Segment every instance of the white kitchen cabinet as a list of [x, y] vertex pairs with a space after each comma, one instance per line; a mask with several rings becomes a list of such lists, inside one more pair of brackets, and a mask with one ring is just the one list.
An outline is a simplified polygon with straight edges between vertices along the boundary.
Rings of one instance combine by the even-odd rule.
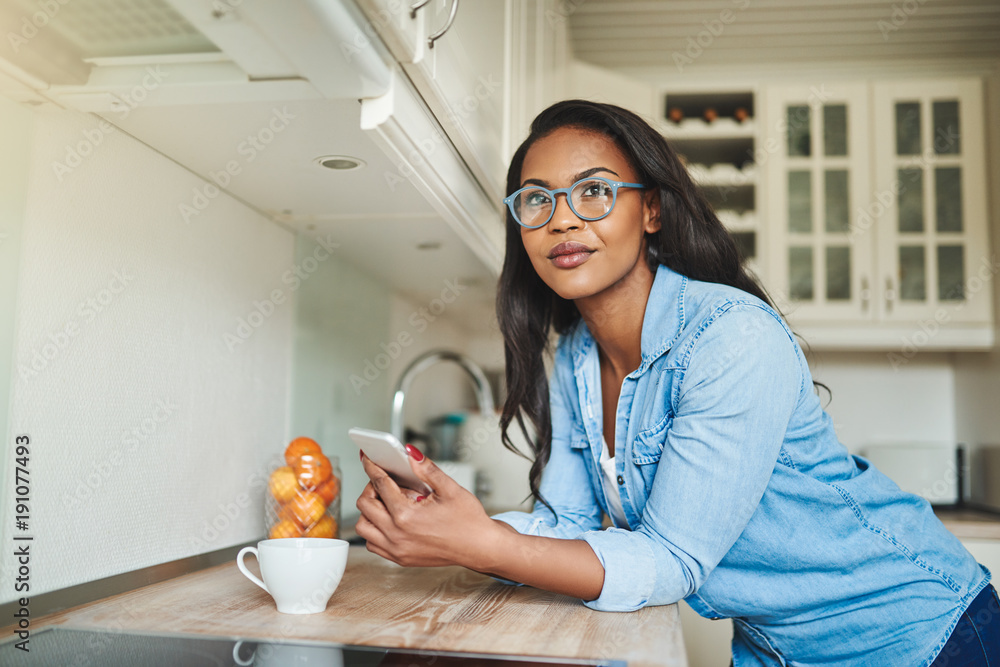
[[[570, 89], [567, 45], [568, 33], [568, 17], [573, 7], [553, 0], [511, 0], [508, 27], [509, 41], [510, 99], [505, 141], [505, 163], [509, 161], [515, 150], [528, 135], [532, 121], [538, 113], [551, 104], [568, 96], [566, 91]], [[575, 90], [573, 96], [578, 96]]]
[[764, 273], [790, 323], [816, 347], [852, 349], [889, 349], [903, 361], [922, 349], [984, 349], [992, 345], [991, 284], [995, 270], [988, 256], [983, 123], [980, 82], [973, 80], [938, 81], [916, 80], [907, 83], [853, 82], [815, 86], [768, 86], [765, 91], [768, 135], [757, 161], [765, 161], [770, 262]]
[[991, 285], [995, 271], [988, 246], [984, 148], [985, 144], [981, 83], [977, 80], [949, 80], [875, 84], [873, 92], [875, 127], [875, 194], [871, 206], [889, 200], [884, 216], [876, 224], [878, 236], [878, 315], [883, 321], [908, 322], [946, 318], [950, 324], [990, 326]]
[[771, 287], [788, 310], [793, 322], [843, 322], [862, 323], [871, 321], [872, 242], [869, 234], [859, 233], [851, 215], [867, 204], [870, 189], [867, 85], [855, 83], [823, 86], [821, 90], [808, 86], [769, 87], [766, 92], [769, 137], [765, 140], [768, 180], [769, 237], [772, 251], [769, 275]]
[[[506, 168], [503, 142], [505, 113], [509, 91], [505, 51], [507, 1], [460, 3], [452, 23], [416, 63], [401, 62], [403, 69], [491, 200], [496, 202], [498, 212], [503, 196], [503, 182]], [[427, 12], [426, 31], [440, 32], [447, 26], [457, 0], [432, 0], [420, 12]]]
[[408, 80], [398, 70], [389, 93], [380, 97], [362, 101], [361, 128], [386, 154], [396, 167], [395, 173], [386, 175], [396, 181], [408, 179], [434, 208], [451, 226], [465, 243], [494, 274], [498, 274], [502, 261], [504, 237], [498, 200], [490, 200], [485, 196], [480, 183], [470, 175], [465, 162], [441, 132], [435, 118]]
[[[566, 80], [568, 11], [554, 0], [511, 0], [484, 2], [463, 2], [456, 7], [455, 0], [431, 0], [415, 12], [424, 23], [420, 47], [412, 46], [413, 33], [418, 27], [409, 10], [390, 0], [358, 0], [358, 4], [399, 65], [491, 202], [495, 202], [500, 220], [500, 203], [505, 193], [506, 168], [514, 148], [526, 136], [530, 122], [541, 109], [565, 95]], [[431, 47], [429, 37], [444, 30]]]
[[426, 3], [420, 9], [411, 9], [415, 5], [420, 5], [419, 0], [356, 0], [359, 7], [367, 17], [368, 23], [356, 37], [361, 42], [379, 37], [399, 63], [415, 63], [420, 61], [424, 56], [427, 37], [425, 25], [427, 10]]
[[497, 201], [498, 216], [505, 166], [503, 139], [509, 86], [506, 71], [507, 52], [506, 48], [508, 1], [459, 3], [455, 0], [406, 1], [390, 0], [357, 0], [369, 23], [368, 29], [381, 38], [491, 201]]

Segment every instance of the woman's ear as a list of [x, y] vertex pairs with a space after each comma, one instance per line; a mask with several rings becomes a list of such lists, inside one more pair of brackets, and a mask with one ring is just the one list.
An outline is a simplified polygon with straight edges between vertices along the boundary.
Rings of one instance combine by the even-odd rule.
[[644, 194], [643, 201], [643, 228], [645, 232], [650, 233], [658, 232], [661, 228], [660, 207], [660, 193], [659, 188], [655, 188], [650, 192]]

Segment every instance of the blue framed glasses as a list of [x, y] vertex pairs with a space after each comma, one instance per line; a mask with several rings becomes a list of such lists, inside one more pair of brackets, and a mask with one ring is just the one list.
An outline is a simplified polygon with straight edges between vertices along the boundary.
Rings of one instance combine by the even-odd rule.
[[556, 197], [560, 193], [564, 193], [571, 210], [578, 218], [589, 221], [596, 221], [608, 215], [614, 206], [619, 188], [627, 188], [646, 189], [644, 185], [633, 183], [618, 182], [600, 177], [588, 177], [578, 181], [569, 187], [552, 190], [539, 186], [530, 186], [522, 188], [504, 199], [503, 203], [507, 205], [515, 221], [525, 228], [534, 229], [546, 225], [554, 214]]

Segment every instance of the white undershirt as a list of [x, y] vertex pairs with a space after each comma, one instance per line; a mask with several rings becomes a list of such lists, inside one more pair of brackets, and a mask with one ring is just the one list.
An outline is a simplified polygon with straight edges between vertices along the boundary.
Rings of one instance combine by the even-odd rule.
[[621, 501], [619, 489], [617, 482], [617, 477], [614, 457], [609, 456], [609, 450], [605, 440], [602, 436], [602, 451], [600, 459], [600, 465], [603, 471], [604, 485], [614, 524], [618, 527], [628, 527], [628, 523], [625, 517]]

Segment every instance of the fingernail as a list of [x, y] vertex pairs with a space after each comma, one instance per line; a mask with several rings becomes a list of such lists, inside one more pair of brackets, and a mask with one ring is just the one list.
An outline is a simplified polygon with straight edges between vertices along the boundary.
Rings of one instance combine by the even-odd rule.
[[415, 460], [419, 462], [424, 459], [424, 455], [417, 449], [410, 444], [406, 444], [406, 449], [409, 455]]
[[364, 455], [363, 451], [360, 451], [360, 460], [363, 461]]
[[426, 499], [427, 496], [423, 495], [416, 497], [416, 501], [418, 501], [418, 502], [423, 500]]

